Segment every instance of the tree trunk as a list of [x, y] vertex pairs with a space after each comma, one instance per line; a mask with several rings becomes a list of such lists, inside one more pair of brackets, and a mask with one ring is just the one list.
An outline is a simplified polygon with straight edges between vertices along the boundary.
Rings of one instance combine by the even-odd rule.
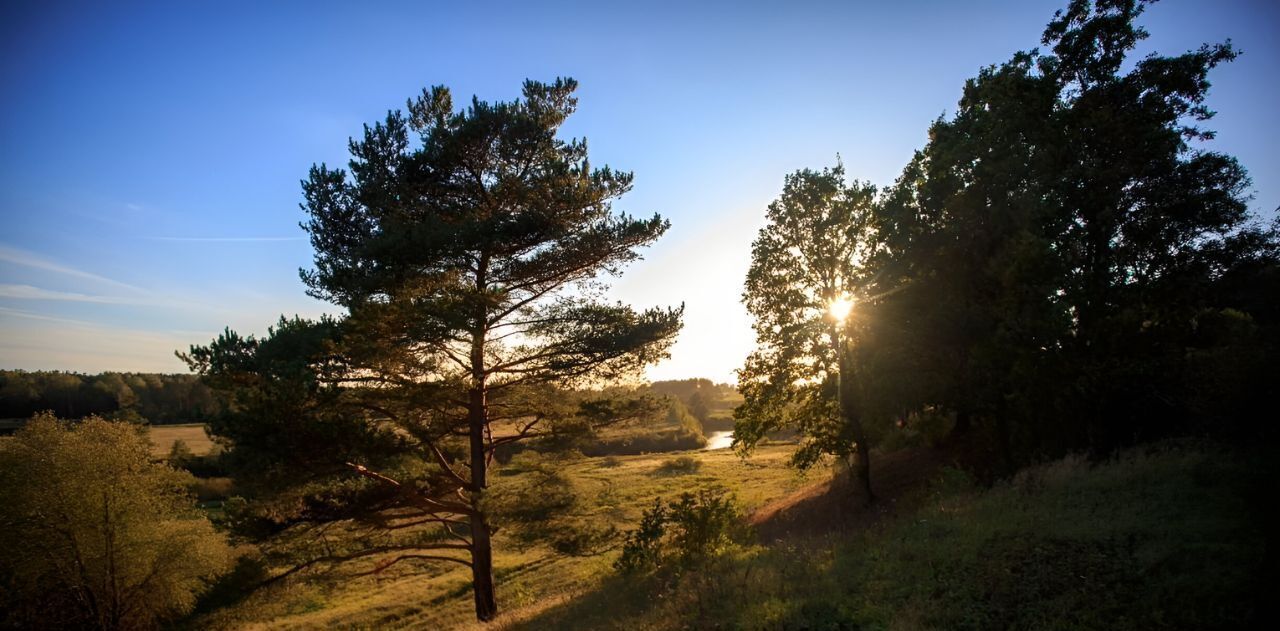
[[967, 409], [958, 409], [955, 414], [955, 421], [952, 429], [950, 433], [954, 436], [959, 436], [968, 433], [972, 425], [971, 414]]
[[487, 484], [487, 463], [484, 438], [484, 431], [486, 423], [486, 409], [485, 392], [482, 381], [471, 388], [469, 406], [469, 424], [471, 479], [473, 488], [472, 505], [477, 511], [470, 519], [472, 546], [471, 552], [472, 560], [473, 587], [476, 618], [481, 621], [493, 620], [497, 612], [492, 566], [492, 553], [491, 530], [486, 517], [480, 510], [482, 496]]
[[[860, 483], [865, 495], [865, 502], [869, 505], [874, 501], [875, 497], [872, 491], [870, 476], [870, 458], [867, 438], [856, 408], [853, 358], [850, 350], [842, 341], [838, 341], [839, 376], [838, 391], [840, 412], [856, 443], [855, 448], [857, 456], [856, 466], [853, 470], [856, 483]], [[840, 340], [838, 334], [835, 339]]]
[[476, 619], [483, 622], [492, 621], [497, 613], [497, 609], [492, 568], [492, 550], [490, 526], [483, 515], [471, 516], [472, 544], [472, 558], [473, 589]]
[[869, 447], [866, 440], [865, 435], [862, 431], [860, 422], [851, 419], [857, 442], [856, 448], [858, 461], [857, 466], [857, 477], [863, 488], [867, 504], [873, 503], [875, 499], [871, 486], [870, 473], [870, 462]]

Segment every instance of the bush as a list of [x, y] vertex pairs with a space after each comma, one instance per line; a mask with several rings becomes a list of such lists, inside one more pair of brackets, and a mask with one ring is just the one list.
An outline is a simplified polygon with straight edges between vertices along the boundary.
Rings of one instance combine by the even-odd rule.
[[667, 427], [638, 432], [629, 432], [608, 436], [581, 445], [581, 454], [593, 457], [611, 455], [624, 456], [700, 449], [706, 446], [706, 439], [702, 434], [693, 432], [681, 427]]
[[0, 563], [0, 626], [31, 628], [82, 628], [143, 629], [156, 627], [190, 612], [197, 597], [230, 564], [230, 548], [194, 505], [187, 489], [192, 477], [151, 459], [148, 440], [135, 425], [92, 417], [73, 425], [46, 414], [37, 416], [0, 448]]
[[189, 487], [198, 501], [203, 502], [225, 500], [230, 497], [234, 489], [233, 479], [226, 477], [215, 477], [213, 478], [195, 478]]
[[182, 439], [176, 439], [172, 444], [166, 459], [167, 463], [172, 467], [176, 469], [185, 469], [190, 461], [194, 459], [195, 455], [189, 447], [186, 441]]
[[733, 497], [721, 489], [704, 489], [694, 493], [683, 493], [677, 500], [666, 502], [656, 499], [652, 508], [644, 512], [638, 528], [627, 533], [622, 554], [615, 563], [615, 568], [626, 575], [672, 567], [685, 568], [698, 565], [721, 554], [745, 538], [741, 514]]
[[660, 473], [671, 475], [678, 475], [694, 473], [701, 469], [702, 463], [700, 459], [690, 456], [685, 455], [669, 459], [662, 463], [657, 470]]

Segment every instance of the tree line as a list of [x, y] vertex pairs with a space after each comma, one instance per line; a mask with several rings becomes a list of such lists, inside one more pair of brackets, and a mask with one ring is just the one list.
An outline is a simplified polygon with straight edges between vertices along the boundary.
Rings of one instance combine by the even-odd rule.
[[71, 372], [45, 371], [0, 370], [0, 419], [27, 419], [40, 412], [50, 411], [60, 418], [80, 418], [93, 415], [130, 420], [143, 420], [154, 423], [202, 422], [219, 413], [223, 407], [217, 395], [195, 375], [183, 374], [130, 373], [108, 372], [92, 375]]

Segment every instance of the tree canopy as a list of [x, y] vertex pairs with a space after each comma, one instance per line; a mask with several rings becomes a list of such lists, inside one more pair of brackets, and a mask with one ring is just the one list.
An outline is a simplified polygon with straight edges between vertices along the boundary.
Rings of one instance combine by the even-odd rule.
[[[1202, 126], [1214, 115], [1205, 105], [1210, 70], [1238, 55], [1228, 42], [1169, 56], [1128, 57], [1147, 33], [1135, 22], [1148, 3], [1131, 0], [1073, 1], [1046, 26], [1040, 50], [1019, 53], [967, 82], [955, 116], [934, 121], [926, 144], [882, 194], [858, 185], [846, 191], [841, 169], [789, 175], [781, 198], [769, 207], [769, 224], [756, 240], [744, 295], [760, 344], [738, 375], [746, 401], [738, 411], [738, 442], [748, 446], [771, 430], [794, 425], [806, 438], [796, 460], [803, 464], [824, 453], [843, 454], [862, 441], [854, 433], [927, 417], [947, 417], [960, 435], [976, 424], [1006, 467], [1072, 449], [1105, 450], [1175, 432], [1258, 428], [1264, 375], [1274, 371], [1275, 310], [1248, 296], [1275, 284], [1280, 238], [1247, 211], [1249, 178], [1235, 158], [1205, 148], [1213, 133]], [[843, 322], [823, 315], [825, 307], [848, 294], [858, 305]], [[843, 420], [837, 407], [853, 411]]]
[[1186, 427], [1187, 392], [1203, 392], [1207, 384], [1190, 378], [1204, 327], [1242, 304], [1220, 290], [1225, 279], [1275, 265], [1275, 235], [1247, 212], [1248, 175], [1234, 158], [1203, 148], [1214, 134], [1201, 126], [1213, 115], [1204, 105], [1210, 70], [1238, 54], [1229, 44], [1209, 45], [1175, 56], [1152, 55], [1129, 62], [1133, 47], [1148, 34], [1134, 22], [1147, 3], [1123, 0], [1092, 2], [1077, 0], [1055, 16], [1042, 35], [1047, 51], [1024, 52], [968, 81], [955, 116], [932, 124], [927, 145], [909, 163], [876, 212], [876, 229], [885, 246], [874, 261], [878, 299], [867, 305], [869, 353], [891, 408], [944, 410], [963, 428], [976, 418], [993, 427], [1006, 457], [1081, 448], [1107, 448]]
[[807, 467], [825, 453], [848, 457], [858, 454], [858, 471], [870, 498], [868, 441], [853, 392], [857, 387], [852, 350], [860, 333], [859, 316], [855, 313], [832, 314], [835, 306], [847, 307], [864, 298], [871, 280], [868, 262], [875, 254], [877, 243], [871, 221], [877, 192], [870, 184], [845, 182], [843, 165], [819, 172], [803, 170], [788, 176], [781, 196], [767, 207], [767, 224], [756, 239], [742, 300], [755, 320], [754, 327], [759, 345], [739, 372], [739, 386], [746, 401], [736, 410], [735, 443], [747, 450], [769, 432], [788, 427], [798, 428], [806, 440], [794, 457], [797, 464]]
[[[238, 424], [265, 426], [298, 418], [309, 424], [333, 415], [333, 425], [395, 442], [368, 453], [412, 452], [424, 463], [420, 470], [381, 470], [374, 459], [352, 459], [348, 465], [374, 486], [394, 490], [398, 519], [435, 521], [446, 533], [441, 541], [406, 544], [405, 549], [441, 551], [427, 555], [463, 563], [472, 568], [477, 618], [487, 620], [497, 613], [493, 592], [490, 516], [484, 505], [489, 463], [499, 448], [524, 440], [552, 441], [568, 433], [648, 411], [645, 405], [586, 395], [564, 396], [567, 388], [589, 388], [636, 375], [642, 367], [664, 357], [680, 326], [682, 308], [637, 309], [604, 300], [605, 277], [618, 274], [669, 227], [659, 215], [640, 220], [612, 210], [612, 202], [631, 189], [632, 174], [589, 165], [586, 140], [559, 140], [558, 128], [576, 108], [574, 80], [561, 78], [553, 83], [525, 82], [522, 100], [492, 103], [474, 99], [466, 109], [455, 110], [448, 88], [433, 87], [408, 103], [408, 115], [395, 110], [350, 143], [352, 158], [347, 171], [316, 165], [303, 183], [308, 230], [315, 253], [314, 268], [301, 272], [310, 294], [347, 309], [347, 316], [330, 324], [281, 322], [268, 342], [242, 340], [230, 332], [208, 347], [191, 349], [191, 362], [201, 373], [230, 385], [247, 378], [258, 390]], [[285, 352], [281, 364], [263, 363], [260, 354], [277, 346]], [[269, 390], [282, 383], [301, 398], [278, 398]], [[293, 379], [273, 380], [270, 371], [293, 367]], [[281, 337], [296, 331], [304, 345], [292, 346]], [[272, 407], [282, 403], [303, 412], [299, 417]], [[261, 433], [259, 444], [270, 442], [270, 431]], [[367, 430], [345, 425], [357, 418]], [[228, 360], [242, 354], [247, 364]]]

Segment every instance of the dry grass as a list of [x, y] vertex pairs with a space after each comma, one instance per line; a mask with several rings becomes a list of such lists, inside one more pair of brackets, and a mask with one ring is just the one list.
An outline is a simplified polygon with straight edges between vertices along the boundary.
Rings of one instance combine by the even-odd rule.
[[152, 454], [159, 457], [163, 457], [168, 455], [175, 441], [183, 440], [194, 455], [201, 456], [209, 454], [214, 449], [214, 444], [205, 431], [203, 424], [181, 424], [179, 425], [161, 425], [149, 427], [149, 436], [153, 444], [152, 449]]
[[[353, 576], [372, 567], [356, 564], [325, 573], [313, 573], [254, 594], [234, 606], [211, 613], [191, 622], [195, 629], [303, 629], [326, 628], [361, 629], [450, 629], [474, 627], [468, 571], [460, 566], [406, 562], [373, 576]], [[660, 470], [671, 454], [585, 458], [569, 463], [563, 473], [573, 480], [595, 523], [630, 529], [656, 497], [671, 498], [680, 493], [715, 486], [730, 489], [745, 508], [752, 509], [808, 483], [785, 465], [794, 445], [776, 445], [760, 449], [746, 462], [729, 450], [682, 454], [702, 462], [695, 473], [674, 477]], [[611, 566], [617, 551], [589, 557], [562, 556], [539, 544], [522, 550], [500, 532], [496, 540], [495, 576], [498, 584], [498, 599], [506, 624], [532, 617], [548, 607], [595, 589], [613, 573]], [[517, 481], [527, 473], [504, 476], [500, 473], [493, 478], [499, 481]], [[826, 475], [816, 471], [811, 477]]]

